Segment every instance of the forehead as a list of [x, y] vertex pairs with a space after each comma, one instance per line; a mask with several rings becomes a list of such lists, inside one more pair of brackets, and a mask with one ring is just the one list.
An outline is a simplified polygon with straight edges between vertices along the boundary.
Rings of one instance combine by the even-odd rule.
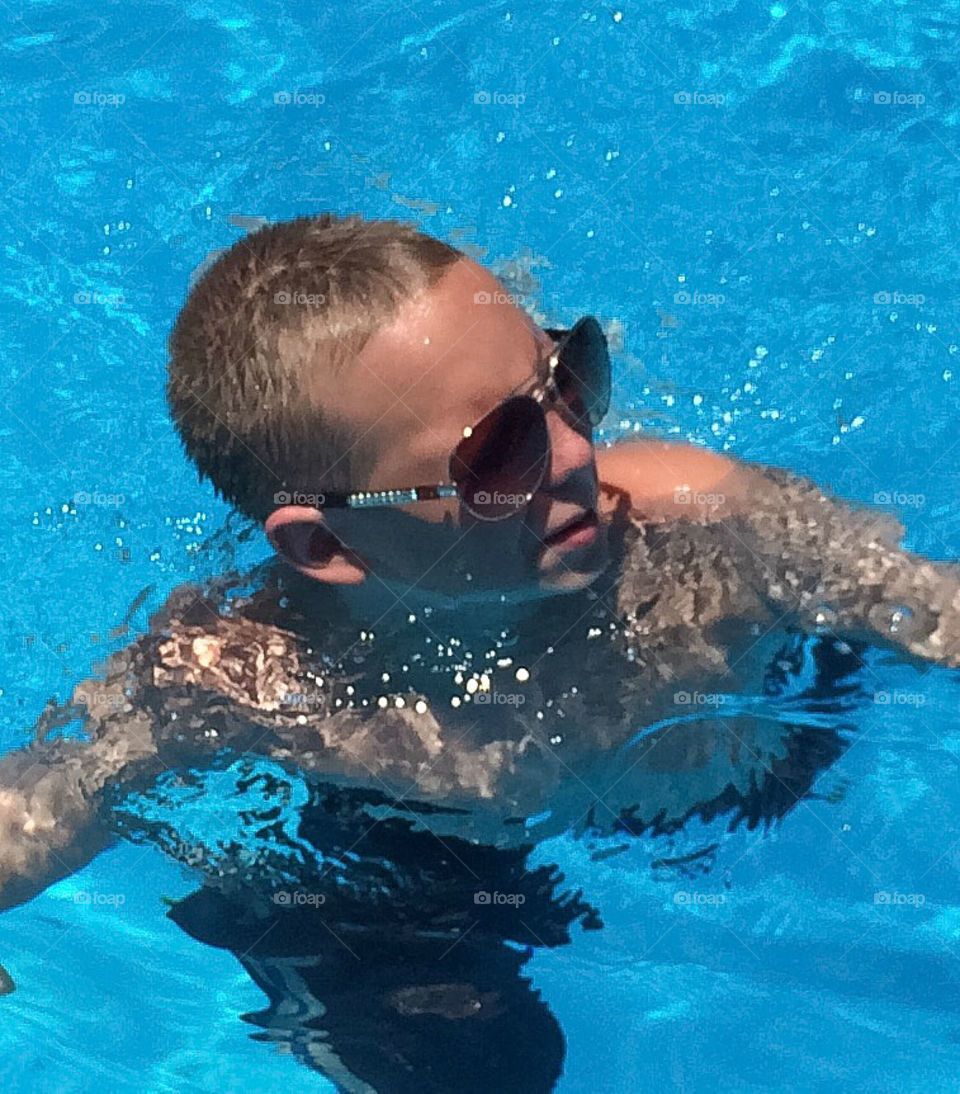
[[539, 347], [548, 348], [550, 341], [523, 310], [515, 304], [492, 273], [465, 258], [446, 271], [434, 286], [404, 304], [393, 321], [370, 338], [356, 362], [346, 370], [347, 386], [337, 394], [338, 410], [362, 432], [374, 428], [385, 438], [402, 437], [407, 448], [430, 447], [429, 433], [445, 442], [455, 440], [457, 434], [531, 374]]

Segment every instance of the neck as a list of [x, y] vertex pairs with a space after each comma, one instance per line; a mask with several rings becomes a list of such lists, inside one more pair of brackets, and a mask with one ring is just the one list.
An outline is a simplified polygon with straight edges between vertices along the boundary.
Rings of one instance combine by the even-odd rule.
[[601, 579], [590, 587], [545, 594], [510, 590], [458, 596], [446, 595], [401, 583], [372, 579], [356, 586], [331, 586], [302, 576], [278, 559], [273, 560], [280, 580], [283, 613], [292, 628], [308, 634], [315, 632], [318, 640], [331, 629], [368, 630], [383, 636], [408, 632], [411, 614], [434, 630], [469, 641], [483, 641], [508, 629], [532, 639], [538, 633], [561, 635], [571, 628], [561, 622], [568, 617], [573, 628], [589, 609], [590, 602], [606, 588], [609, 581]]
[[283, 612], [293, 628], [320, 635], [331, 628], [368, 629], [385, 637], [394, 632], [401, 634], [409, 629], [411, 614], [437, 632], [442, 630], [467, 640], [483, 640], [507, 630], [528, 633], [536, 631], [536, 621], [544, 611], [556, 610], [561, 601], [575, 611], [578, 597], [565, 593], [536, 597], [518, 597], [504, 591], [502, 601], [497, 593], [459, 597], [447, 596], [405, 585], [372, 580], [356, 586], [331, 586], [303, 577], [277, 560], [286, 607]]
[[379, 620], [382, 628], [387, 630], [394, 624], [405, 625], [410, 614], [430, 616], [438, 625], [447, 621], [462, 629], [485, 629], [516, 625], [535, 608], [535, 600], [508, 592], [499, 593], [491, 591], [453, 595], [398, 583], [371, 579], [357, 586], [342, 586], [337, 589], [337, 599], [352, 620], [370, 625]]

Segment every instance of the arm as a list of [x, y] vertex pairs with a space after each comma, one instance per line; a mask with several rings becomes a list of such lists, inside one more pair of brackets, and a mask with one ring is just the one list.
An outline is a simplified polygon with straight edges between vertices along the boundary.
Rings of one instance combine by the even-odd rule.
[[724, 531], [753, 561], [752, 569], [761, 594], [807, 629], [825, 629], [893, 649], [909, 657], [960, 668], [960, 564], [929, 561], [898, 546], [904, 530], [894, 519], [876, 510], [850, 505], [826, 493], [811, 481], [777, 469], [741, 465], [727, 478], [729, 514], [719, 521]]
[[960, 565], [928, 561], [899, 547], [903, 528], [887, 514], [836, 500], [807, 479], [776, 469], [739, 462], [694, 446], [643, 439], [622, 443], [596, 453], [601, 480], [627, 493], [634, 516], [653, 522], [679, 520], [712, 525], [724, 535], [737, 572], [731, 578], [744, 594], [748, 583], [758, 600], [779, 618], [810, 630], [827, 630], [895, 650], [903, 656], [960, 667]]
[[88, 681], [78, 687], [73, 697], [76, 704], [95, 696], [97, 702], [91, 704], [93, 734], [88, 740], [46, 739], [41, 735], [28, 746], [0, 758], [0, 911], [24, 903], [55, 882], [83, 867], [114, 840], [101, 811], [102, 796], [108, 785], [150, 767], [156, 757], [149, 719], [125, 699], [121, 677], [116, 671], [104, 681]]
[[[115, 840], [108, 796], [148, 784], [166, 768], [210, 754], [213, 742], [202, 737], [183, 741], [166, 733], [150, 688], [159, 634], [172, 628], [176, 615], [194, 609], [206, 617], [215, 614], [199, 586], [181, 585], [171, 593], [164, 607], [151, 618], [151, 631], [107, 660], [102, 678], [88, 679], [76, 687], [70, 703], [48, 707], [36, 725], [34, 740], [24, 748], [0, 756], [0, 911], [25, 903], [57, 881], [84, 867]], [[50, 730], [80, 717], [86, 739], [51, 739]], [[208, 587], [221, 593], [239, 579], [229, 574]]]

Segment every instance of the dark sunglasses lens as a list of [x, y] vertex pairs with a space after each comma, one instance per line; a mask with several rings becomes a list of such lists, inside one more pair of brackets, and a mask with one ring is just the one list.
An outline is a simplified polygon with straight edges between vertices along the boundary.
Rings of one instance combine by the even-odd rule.
[[583, 318], [572, 328], [561, 349], [559, 363], [555, 376], [561, 396], [577, 417], [592, 426], [597, 426], [606, 414], [609, 407], [611, 390], [610, 361], [606, 338], [597, 320], [591, 317]]
[[522, 510], [543, 481], [549, 455], [547, 427], [543, 412], [535, 399], [521, 396], [507, 400], [487, 415], [456, 448], [451, 459], [450, 473], [467, 508], [481, 520], [501, 520]]

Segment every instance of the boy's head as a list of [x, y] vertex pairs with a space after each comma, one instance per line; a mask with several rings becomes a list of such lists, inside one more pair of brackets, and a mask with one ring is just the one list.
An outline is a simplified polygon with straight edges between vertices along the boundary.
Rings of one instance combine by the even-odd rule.
[[402, 223], [325, 215], [269, 225], [239, 241], [216, 261], [192, 289], [170, 336], [169, 404], [188, 455], [224, 498], [264, 526], [275, 549], [300, 572], [327, 584], [381, 586], [409, 596], [520, 600], [582, 587], [596, 577], [606, 563], [606, 540], [602, 526], [585, 546], [543, 543], [553, 532], [597, 506], [597, 481], [591, 435], [554, 406], [546, 411], [550, 452], [543, 481], [526, 508], [502, 521], [480, 520], [453, 497], [388, 508], [315, 510], [309, 496], [448, 482], [450, 453], [467, 430], [516, 389], [525, 391], [555, 343], [506, 294], [496, 278], [461, 252]]

